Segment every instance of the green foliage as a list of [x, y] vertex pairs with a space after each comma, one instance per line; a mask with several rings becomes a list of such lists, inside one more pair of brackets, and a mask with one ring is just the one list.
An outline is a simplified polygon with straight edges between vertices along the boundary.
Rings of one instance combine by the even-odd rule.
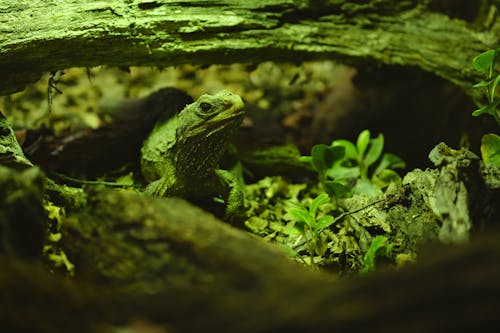
[[500, 168], [500, 136], [492, 133], [488, 133], [482, 137], [481, 148], [481, 155], [483, 160], [486, 164], [490, 164]]
[[[472, 113], [473, 116], [477, 116], [485, 114], [491, 115], [500, 127], [500, 99], [497, 95], [497, 88], [500, 83], [500, 74], [494, 73], [496, 61], [500, 58], [500, 48], [493, 50], [489, 50], [475, 57], [472, 62], [474, 68], [485, 75], [485, 79], [482, 81], [474, 85], [474, 87], [483, 89], [484, 96], [487, 102], [486, 104]], [[500, 137], [495, 134], [487, 134], [483, 136], [481, 146], [481, 153], [483, 160], [486, 164], [490, 164], [500, 168]]]
[[293, 207], [288, 210], [288, 212], [295, 220], [295, 227], [299, 230], [306, 241], [311, 262], [311, 265], [315, 267], [314, 257], [317, 255], [322, 256], [326, 249], [326, 241], [321, 232], [335, 222], [332, 215], [325, 215], [321, 216], [318, 213], [318, 209], [325, 204], [329, 203], [330, 199], [328, 194], [322, 193], [312, 200], [308, 208], [297, 202], [289, 202]]
[[496, 121], [500, 127], [500, 115], [499, 110], [500, 98], [496, 97], [496, 89], [500, 82], [500, 74], [494, 75], [494, 69], [496, 60], [500, 58], [500, 48], [493, 50], [489, 50], [475, 57], [472, 62], [473, 65], [476, 70], [482, 73], [486, 76], [484, 80], [474, 85], [475, 88], [482, 88], [484, 91], [484, 95], [488, 103], [477, 110], [473, 111], [473, 116], [478, 116], [484, 114], [490, 114]]
[[363, 267], [360, 271], [361, 274], [365, 274], [371, 272], [375, 270], [375, 266], [376, 258], [382, 256], [387, 256], [391, 253], [394, 243], [389, 243], [387, 237], [378, 235], [373, 239], [369, 248], [365, 254], [363, 258]]
[[345, 151], [344, 147], [334, 147], [328, 146], [324, 144], [320, 144], [313, 146], [311, 153], [311, 160], [313, 168], [318, 172], [319, 177], [321, 181], [326, 181], [326, 174], [329, 169], [332, 168], [335, 162], [341, 160], [345, 155]]
[[50, 225], [47, 235], [46, 242], [43, 249], [44, 256], [52, 268], [53, 269], [57, 269], [71, 276], [73, 276], [75, 272], [75, 266], [67, 257], [64, 251], [60, 248], [59, 243], [62, 237], [60, 230], [63, 220], [66, 215], [64, 208], [57, 206], [53, 202], [46, 200], [44, 206]]
[[332, 142], [330, 146], [324, 144], [316, 145], [312, 148], [311, 156], [303, 156], [301, 160], [310, 163], [318, 173], [319, 179], [323, 185], [326, 192], [335, 197], [345, 197], [352, 193], [363, 193], [373, 197], [379, 193], [392, 182], [400, 181], [400, 176], [392, 169], [404, 168], [405, 164], [403, 160], [394, 154], [387, 153], [383, 153], [384, 141], [384, 136], [381, 134], [374, 138], [370, 138], [370, 130], [364, 130], [359, 135], [355, 144], [347, 140], [336, 140]]

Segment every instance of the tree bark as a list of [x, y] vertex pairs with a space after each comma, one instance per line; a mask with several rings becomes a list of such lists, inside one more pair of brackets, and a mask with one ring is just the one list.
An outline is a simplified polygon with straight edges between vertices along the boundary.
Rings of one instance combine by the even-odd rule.
[[74, 215], [62, 223], [62, 237], [60, 245], [69, 258], [76, 266], [75, 278], [94, 283], [108, 283], [116, 288], [129, 291], [154, 292], [162, 289], [167, 285], [173, 287], [188, 288], [194, 285], [208, 289], [216, 288], [222, 290], [252, 289], [264, 283], [269, 276], [276, 276], [285, 271], [291, 273], [300, 267], [276, 247], [266, 243], [262, 240], [221, 222], [209, 213], [179, 198], [156, 198], [144, 195], [107, 190], [90, 192], [85, 212]]
[[67, 332], [110, 332], [115, 330], [103, 330], [104, 324], [124, 326], [138, 317], [164, 329], [159, 332], [332, 332], [336, 331], [349, 332], [417, 332], [498, 331], [500, 324], [498, 309], [500, 305], [500, 245], [498, 232], [476, 238], [471, 244], [458, 247], [435, 247], [422, 256], [418, 265], [407, 267], [397, 272], [382, 272], [363, 278], [354, 278], [332, 281], [330, 277], [303, 269], [280, 270], [281, 264], [265, 279], [248, 288], [236, 288], [230, 293], [215, 286], [209, 289], [192, 286], [188, 288], [168, 285], [155, 294], [118, 292], [111, 286], [92, 286], [55, 277], [35, 266], [12, 261], [0, 256], [2, 271], [0, 275], [0, 328], [6, 332], [37, 332], [44, 333]]
[[379, 64], [413, 66], [436, 74], [466, 89], [479, 78], [470, 65], [472, 58], [479, 53], [499, 45], [500, 22], [494, 21], [488, 22], [488, 27], [479, 27], [427, 9], [427, 0], [398, 1], [394, 0], [371, 1], [362, 3], [350, 1], [328, 1], [282, 0], [248, 1], [239, 0], [202, 2], [157, 0], [153, 1], [136, 0], [124, 1], [38, 1], [22, 0], [14, 2], [2, 0], [0, 4], [0, 76], [0, 95], [23, 89], [26, 84], [37, 79], [42, 72], [53, 71], [70, 67], [103, 65], [122, 66], [140, 65], [161, 67], [187, 63], [204, 64], [246, 62], [250, 63], [268, 60], [295, 62], [310, 59], [335, 59], [341, 62], [360, 64]]

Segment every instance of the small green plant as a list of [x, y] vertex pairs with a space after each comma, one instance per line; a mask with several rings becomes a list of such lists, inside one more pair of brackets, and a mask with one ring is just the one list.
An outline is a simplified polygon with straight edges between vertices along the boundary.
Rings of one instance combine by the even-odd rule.
[[295, 220], [295, 227], [299, 230], [306, 241], [308, 252], [310, 259], [311, 266], [316, 267], [314, 257], [323, 255], [327, 248], [326, 239], [322, 233], [323, 230], [335, 222], [332, 215], [325, 215], [321, 216], [318, 213], [318, 209], [325, 204], [329, 203], [330, 199], [328, 194], [322, 193], [312, 200], [308, 208], [307, 207], [297, 202], [289, 202], [294, 207], [288, 210], [288, 212]]
[[375, 271], [375, 266], [376, 258], [382, 256], [388, 257], [391, 252], [395, 243], [389, 243], [387, 237], [379, 235], [379, 236], [374, 237], [369, 248], [368, 249], [363, 258], [363, 266], [359, 273], [364, 274]]
[[405, 164], [403, 160], [394, 154], [388, 153], [382, 153], [384, 145], [384, 136], [381, 134], [374, 138], [370, 138], [370, 130], [364, 130], [359, 135], [355, 144], [347, 140], [336, 140], [332, 142], [330, 146], [322, 144], [313, 146], [310, 156], [303, 156], [301, 160], [310, 163], [318, 173], [320, 182], [324, 187], [327, 193], [336, 197], [342, 197], [347, 196], [351, 193], [363, 193], [372, 196], [379, 194], [386, 187], [392, 182], [400, 181], [400, 176], [392, 169], [404, 168]]
[[496, 60], [500, 57], [500, 48], [494, 50], [489, 50], [475, 57], [472, 62], [474, 68], [478, 71], [484, 74], [486, 78], [473, 86], [476, 88], [482, 88], [486, 99], [488, 103], [472, 113], [473, 116], [478, 116], [484, 114], [490, 114], [495, 120], [500, 127], [500, 115], [499, 111], [500, 98], [496, 98], [496, 89], [500, 82], [500, 74], [494, 75], [494, 68]]
[[[474, 85], [475, 88], [482, 88], [485, 99], [487, 103], [472, 113], [473, 116], [479, 116], [485, 114], [491, 115], [500, 127], [500, 99], [497, 95], [496, 90], [500, 82], [500, 74], [494, 73], [496, 61], [500, 58], [500, 48], [493, 50], [489, 50], [475, 57], [472, 62], [474, 68], [485, 75], [485, 79]], [[481, 144], [481, 153], [483, 161], [487, 164], [490, 164], [500, 168], [500, 136], [490, 133], [483, 136]]]
[[482, 137], [481, 144], [481, 154], [483, 161], [487, 164], [493, 165], [500, 169], [500, 138], [498, 135], [491, 133], [486, 134]]

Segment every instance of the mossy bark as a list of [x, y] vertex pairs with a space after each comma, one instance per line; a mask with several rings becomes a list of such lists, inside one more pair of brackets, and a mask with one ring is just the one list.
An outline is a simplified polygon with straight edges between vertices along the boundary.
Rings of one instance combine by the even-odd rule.
[[70, 259], [76, 266], [76, 278], [95, 283], [109, 283], [116, 288], [145, 292], [153, 292], [168, 286], [190, 287], [194, 285], [210, 289], [251, 289], [263, 283], [269, 275], [276, 276], [282, 271], [292, 272], [300, 268], [298, 264], [293, 263], [284, 253], [260, 239], [249, 235], [217, 220], [213, 215], [178, 198], [156, 198], [144, 195], [109, 190], [89, 193], [86, 212], [74, 215], [62, 224], [62, 239], [60, 245]]
[[49, 2], [23, 0], [12, 2], [0, 1], [0, 73], [2, 77], [0, 93], [5, 94], [22, 89], [28, 83], [37, 79], [40, 73], [78, 66], [94, 66], [99, 65], [130, 66], [134, 65], [162, 67], [185, 63], [202, 64], [246, 62], [258, 62], [269, 60], [297, 62], [308, 59], [335, 59], [345, 63], [398, 65], [417, 67], [436, 74], [466, 89], [479, 78], [470, 65], [471, 58], [484, 50], [499, 46], [500, 24], [494, 20], [484, 20], [486, 26], [480, 26], [428, 10], [428, 0], [397, 1], [393, 0], [357, 2], [353, 1], [333, 0], [320, 2], [292, 0], [245, 1], [240, 0], [207, 2], [179, 1], [91, 1], [61, 0]]
[[0, 277], [0, 328], [6, 332], [103, 332], [114, 331], [109, 325], [123, 326], [139, 318], [168, 332], [330, 332], [334, 331], [349, 332], [455, 332], [461, 330], [497, 331], [500, 326], [498, 311], [500, 304], [500, 245], [500, 234], [496, 232], [480, 237], [468, 245], [457, 247], [435, 247], [421, 257], [418, 265], [393, 272], [378, 273], [364, 278], [354, 278], [335, 281], [321, 274], [301, 269], [279, 271], [279, 265], [261, 282], [247, 288], [236, 288], [229, 294], [227, 289], [173, 286], [168, 285], [155, 294], [117, 292], [112, 286], [91, 286], [58, 278], [33, 265], [19, 263], [0, 257], [1, 272]]

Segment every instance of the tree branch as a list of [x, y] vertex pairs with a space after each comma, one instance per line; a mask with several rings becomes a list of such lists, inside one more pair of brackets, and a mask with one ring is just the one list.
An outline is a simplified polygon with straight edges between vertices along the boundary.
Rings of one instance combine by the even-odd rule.
[[359, 4], [348, 1], [323, 1], [320, 6], [313, 1], [286, 0], [244, 1], [240, 0], [203, 2], [193, 1], [99, 1], [82, 2], [74, 0], [63, 0], [50, 2], [21, 0], [14, 3], [3, 0], [0, 4], [0, 73], [3, 79], [0, 85], [0, 93], [5, 94], [19, 90], [45, 72], [72, 67], [101, 65], [126, 66], [136, 65], [161, 67], [186, 63], [199, 64], [274, 61], [299, 61], [311, 59], [334, 59], [348, 63], [374, 63], [392, 65], [415, 66], [438, 75], [466, 89], [478, 79], [470, 65], [471, 58], [485, 50], [499, 45], [499, 23], [493, 24], [490, 30], [480, 31], [463, 21], [449, 18], [445, 15], [426, 11], [426, 0], [405, 1], [385, 0]]

